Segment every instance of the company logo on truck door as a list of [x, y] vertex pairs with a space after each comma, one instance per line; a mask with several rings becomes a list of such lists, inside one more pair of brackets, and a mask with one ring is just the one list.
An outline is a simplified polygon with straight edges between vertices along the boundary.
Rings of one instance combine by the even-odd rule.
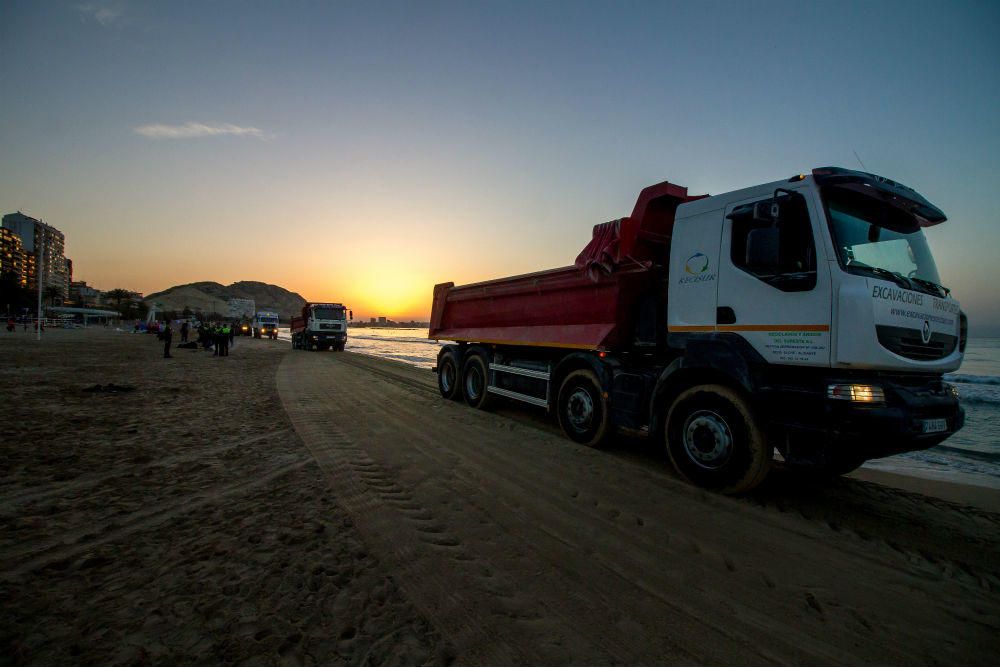
[[709, 263], [709, 258], [705, 254], [698, 252], [687, 259], [685, 266], [685, 271], [690, 274], [695, 275], [703, 273], [708, 269]]
[[682, 285], [713, 281], [717, 278], [715, 273], [706, 273], [709, 268], [709, 257], [705, 254], [701, 252], [696, 252], [687, 259], [684, 266], [684, 271], [690, 276], [682, 277], [678, 282]]

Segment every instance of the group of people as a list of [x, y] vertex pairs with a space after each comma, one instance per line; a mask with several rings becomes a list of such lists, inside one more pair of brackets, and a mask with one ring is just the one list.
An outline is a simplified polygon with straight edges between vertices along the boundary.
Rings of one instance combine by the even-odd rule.
[[[197, 338], [197, 343], [188, 344], [192, 326], [185, 320], [181, 325], [180, 330], [181, 345], [196, 348], [201, 345], [205, 350], [213, 349], [213, 356], [229, 356], [229, 348], [235, 344], [236, 325], [224, 322], [203, 323], [194, 328]], [[170, 350], [173, 337], [173, 331], [169, 320], [159, 335], [164, 343], [164, 358], [171, 358]]]
[[[20, 322], [23, 327], [23, 331], [28, 331], [28, 327], [31, 322], [30, 318], [26, 316], [16, 318], [12, 316], [8, 316], [6, 324], [6, 330], [12, 333], [16, 331], [16, 325]], [[45, 320], [37, 320], [37, 325], [32, 326], [32, 330], [39, 328], [41, 332], [45, 331]]]

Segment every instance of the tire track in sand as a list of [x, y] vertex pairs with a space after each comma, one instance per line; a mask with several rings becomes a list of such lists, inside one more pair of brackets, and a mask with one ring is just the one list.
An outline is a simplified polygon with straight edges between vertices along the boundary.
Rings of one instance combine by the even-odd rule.
[[331, 401], [329, 381], [316, 371], [316, 355], [290, 354], [279, 367], [277, 382], [279, 394], [296, 431], [325, 473], [341, 507], [351, 515], [357, 528], [368, 544], [388, 566], [413, 603], [456, 649], [464, 663], [486, 665], [541, 664], [542, 658], [526, 647], [514, 645], [495, 632], [494, 623], [477, 612], [481, 605], [470, 595], [478, 588], [485, 594], [491, 594], [475, 580], [488, 577], [486, 572], [475, 573], [463, 565], [473, 560], [464, 550], [461, 543], [438, 522], [431, 510], [415, 500], [342, 431], [329, 407]]
[[[342, 367], [336, 357], [290, 355], [279, 369], [278, 388], [295, 427], [325, 469], [329, 468], [337, 494], [344, 493], [341, 484], [359, 487], [350, 477], [374, 479], [386, 485], [373, 493], [383, 502], [430, 515], [451, 514], [461, 524], [462, 540], [449, 533], [441, 536], [455, 551], [420, 553], [398, 543], [408, 541], [398, 519], [374, 509], [377, 499], [352, 503], [340, 498], [356, 518], [357, 528], [395, 554], [405, 570], [399, 581], [414, 601], [453, 642], [467, 660], [484, 636], [468, 636], [467, 627], [447, 628], [450, 619], [439, 616], [422, 598], [435, 598], [434, 586], [453, 586], [452, 595], [466, 598], [458, 612], [465, 620], [478, 614], [491, 643], [502, 637], [531, 653], [516, 661], [521, 664], [599, 662], [694, 662], [697, 656], [646, 623], [648, 617], [662, 624], [663, 605], [653, 603], [645, 596], [623, 610], [621, 600], [624, 580], [600, 564], [580, 572], [551, 564], [555, 553], [578, 559], [575, 543], [543, 527], [525, 527], [522, 517], [510, 517], [504, 526], [493, 514], [499, 510], [480, 474], [471, 476], [439, 498], [424, 484], [421, 502], [414, 502], [411, 491], [396, 491], [400, 482], [382, 482], [387, 474], [363, 451], [384, 427], [422, 456], [423, 469], [451, 478], [458, 463], [427, 448], [434, 439], [448, 441], [447, 424], [441, 432], [425, 436], [405, 427], [390, 415], [395, 407], [404, 412], [411, 408], [379, 396], [381, 383]], [[687, 643], [700, 644], [700, 653], [718, 662], [735, 651], [760, 663], [782, 662], [743, 636], [708, 626], [679, 609], [672, 610], [670, 623], [675, 633], [688, 635]], [[434, 572], [446, 565], [459, 577], [455, 582], [426, 580], [426, 573], [412, 572], [415, 563]], [[531, 541], [542, 538], [549, 554], [542, 554]], [[483, 460], [477, 469], [485, 475], [492, 462]], [[642, 641], [635, 641], [630, 634], [642, 634]], [[470, 533], [469, 523], [480, 524]], [[461, 441], [470, 437], [463, 429]], [[416, 541], [429, 542], [425, 534]]]

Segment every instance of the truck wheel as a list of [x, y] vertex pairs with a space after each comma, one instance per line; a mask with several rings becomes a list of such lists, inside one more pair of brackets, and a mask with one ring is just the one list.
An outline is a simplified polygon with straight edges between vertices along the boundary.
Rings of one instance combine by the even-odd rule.
[[487, 409], [491, 402], [491, 396], [487, 390], [488, 382], [488, 368], [485, 358], [480, 354], [470, 354], [463, 365], [462, 380], [462, 395], [469, 406], [479, 409]]
[[442, 354], [437, 363], [437, 375], [438, 387], [442, 397], [449, 400], [458, 400], [461, 395], [459, 383], [459, 377], [458, 366], [454, 355], [450, 350]]
[[606, 443], [609, 433], [609, 418], [606, 400], [601, 389], [597, 376], [591, 370], [577, 370], [568, 374], [560, 386], [557, 403], [557, 412], [560, 425], [563, 431], [571, 440], [592, 447], [600, 447]]
[[722, 385], [706, 385], [690, 388], [679, 395], [668, 412], [665, 433], [667, 450], [674, 467], [684, 478], [697, 485], [727, 494], [736, 494], [748, 492], [762, 482], [770, 469], [772, 448], [768, 443], [747, 401], [735, 391]]

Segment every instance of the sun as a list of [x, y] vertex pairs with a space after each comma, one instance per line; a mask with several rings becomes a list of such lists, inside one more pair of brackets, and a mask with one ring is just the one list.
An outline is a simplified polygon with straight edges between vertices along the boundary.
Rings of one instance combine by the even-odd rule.
[[422, 272], [398, 263], [388, 262], [377, 266], [367, 266], [352, 272], [352, 303], [355, 310], [369, 313], [373, 316], [381, 315], [393, 318], [425, 317], [432, 297], [433, 284]]

